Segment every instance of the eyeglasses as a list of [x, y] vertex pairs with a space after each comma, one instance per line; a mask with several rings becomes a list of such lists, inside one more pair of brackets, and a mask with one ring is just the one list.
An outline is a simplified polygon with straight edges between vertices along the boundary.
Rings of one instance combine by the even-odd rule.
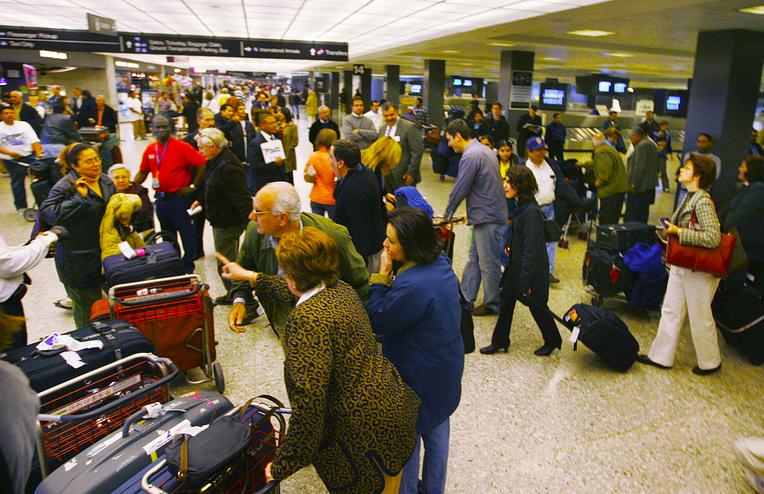
[[100, 162], [102, 161], [100, 157], [95, 157], [87, 159], [80, 161], [85, 165], [90, 165], [98, 163], [102, 163]]
[[253, 210], [252, 213], [257, 216], [266, 215], [264, 214], [269, 214], [273, 215], [273, 212], [271, 211], [267, 211]]

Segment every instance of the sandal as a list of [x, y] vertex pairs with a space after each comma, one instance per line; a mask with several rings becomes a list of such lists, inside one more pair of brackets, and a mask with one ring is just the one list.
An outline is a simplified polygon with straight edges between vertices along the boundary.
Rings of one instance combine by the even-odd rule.
[[61, 309], [68, 310], [72, 310], [72, 308], [73, 304], [71, 299], [69, 298], [65, 298], [55, 301], [54, 304], [55, 306]]

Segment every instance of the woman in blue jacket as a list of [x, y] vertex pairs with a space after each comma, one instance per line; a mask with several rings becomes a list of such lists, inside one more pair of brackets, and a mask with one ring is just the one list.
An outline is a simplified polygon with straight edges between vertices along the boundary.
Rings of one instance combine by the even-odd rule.
[[[417, 432], [424, 442], [425, 453], [422, 480], [425, 493], [443, 493], [445, 489], [449, 433], [449, 418], [459, 404], [461, 393], [461, 380], [464, 364], [464, 349], [460, 330], [461, 312], [457, 279], [446, 256], [441, 251], [430, 220], [424, 212], [408, 207], [396, 208], [389, 214], [380, 272], [371, 276], [367, 309], [374, 332], [382, 337], [382, 353], [392, 361], [404, 380], [417, 394], [421, 400]], [[419, 476], [419, 458], [420, 442], [418, 437], [413, 454], [404, 467], [400, 494], [416, 494]], [[393, 279], [393, 263], [399, 266]]]
[[90, 320], [90, 310], [92, 303], [101, 298], [101, 268], [99, 227], [109, 199], [116, 191], [113, 181], [102, 171], [101, 160], [95, 149], [86, 144], [77, 144], [69, 150], [67, 160], [71, 167], [69, 173], [57, 182], [40, 208], [41, 218], [48, 224], [65, 226], [69, 232], [67, 238], [57, 243], [55, 261], [57, 272], [69, 298], [73, 301], [73, 316], [77, 329], [86, 326]]

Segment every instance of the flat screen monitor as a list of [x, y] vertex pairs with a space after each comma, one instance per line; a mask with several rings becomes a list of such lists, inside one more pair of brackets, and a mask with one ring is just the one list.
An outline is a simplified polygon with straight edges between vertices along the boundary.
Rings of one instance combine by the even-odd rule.
[[470, 87], [473, 85], [473, 81], [470, 79], [464, 79], [463, 82], [463, 86], [466, 87]]
[[563, 111], [567, 108], [568, 88], [567, 84], [553, 83], [542, 83], [539, 88], [539, 108], [543, 110], [548, 110]]
[[462, 86], [463, 84], [463, 83], [462, 79], [458, 78], [454, 78], [453, 81], [453, 86]]
[[615, 82], [613, 85], [613, 92], [616, 93], [626, 93], [628, 84], [620, 82]]
[[611, 92], [612, 82], [610, 81], [599, 81], [598, 84], [598, 92], [601, 93], [609, 93]]
[[681, 110], [682, 102], [681, 96], [677, 95], [669, 95], [666, 99], [665, 111], [670, 112], [678, 112]]
[[422, 93], [422, 85], [420, 84], [411, 84], [410, 89], [410, 94], [415, 95], [421, 95]]

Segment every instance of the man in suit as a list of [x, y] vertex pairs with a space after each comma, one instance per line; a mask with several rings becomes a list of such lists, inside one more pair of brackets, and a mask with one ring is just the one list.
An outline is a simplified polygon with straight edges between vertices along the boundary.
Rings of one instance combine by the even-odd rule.
[[109, 136], [101, 145], [99, 153], [102, 160], [102, 167], [107, 170], [115, 162], [111, 152], [118, 146], [119, 142], [117, 134], [118, 117], [116, 111], [106, 104], [104, 95], [98, 95], [95, 99], [95, 104], [87, 104], [93, 98], [88, 98], [83, 105], [80, 115], [81, 127], [90, 126], [108, 127], [109, 132]]
[[386, 102], [382, 107], [382, 113], [385, 124], [380, 131], [379, 137], [390, 136], [401, 145], [401, 160], [397, 166], [390, 171], [395, 183], [413, 185], [421, 181], [420, 167], [424, 149], [422, 137], [416, 125], [400, 118], [398, 106], [391, 102]]
[[24, 103], [22, 93], [19, 91], [12, 91], [10, 94], [10, 102], [14, 111], [15, 120], [27, 122], [34, 130], [38, 137], [41, 135], [43, 125], [43, 121], [36, 109], [28, 104]]
[[331, 119], [331, 110], [326, 106], [321, 106], [318, 110], [318, 119], [310, 126], [309, 133], [309, 141], [315, 146], [315, 141], [320, 131], [326, 128], [334, 130], [338, 139], [340, 135], [339, 125]]
[[278, 139], [275, 135], [277, 125], [275, 116], [269, 113], [261, 114], [259, 130], [254, 138], [248, 145], [247, 156], [247, 160], [250, 169], [247, 179], [247, 183], [250, 194], [254, 196], [262, 187], [268, 183], [280, 181], [285, 181], [284, 166], [284, 158], [278, 158], [270, 162], [266, 162], [261, 147], [262, 144]]
[[627, 160], [627, 172], [629, 184], [629, 190], [626, 197], [626, 210], [624, 216], [624, 221], [636, 221], [647, 224], [649, 217], [649, 209], [655, 198], [655, 188], [658, 182], [659, 167], [657, 146], [647, 135], [641, 126], [631, 130], [630, 139], [634, 147], [634, 151]]

